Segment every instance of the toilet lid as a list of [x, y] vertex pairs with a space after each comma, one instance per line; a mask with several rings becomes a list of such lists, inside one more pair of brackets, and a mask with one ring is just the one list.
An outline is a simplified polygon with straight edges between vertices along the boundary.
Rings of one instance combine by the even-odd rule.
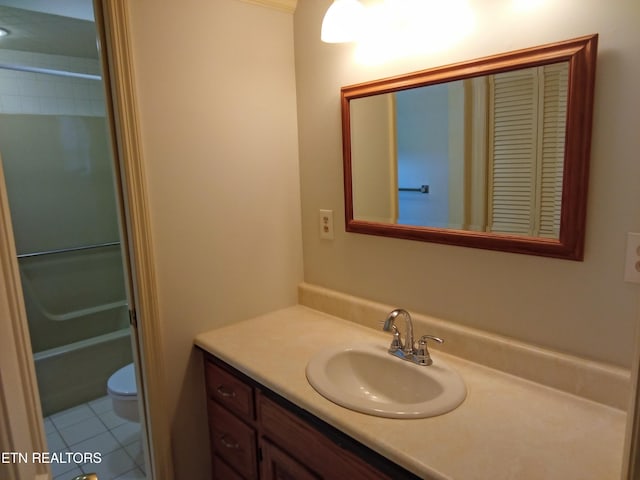
[[131, 363], [116, 371], [108, 380], [107, 386], [110, 393], [121, 396], [133, 396], [137, 395], [137, 390], [134, 366], [135, 364]]

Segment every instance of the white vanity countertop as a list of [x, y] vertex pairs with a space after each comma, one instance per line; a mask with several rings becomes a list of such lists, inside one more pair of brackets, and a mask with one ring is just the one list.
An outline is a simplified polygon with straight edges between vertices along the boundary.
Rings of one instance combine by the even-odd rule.
[[422, 419], [387, 419], [354, 412], [334, 404], [315, 391], [306, 380], [305, 367], [310, 358], [325, 347], [341, 343], [370, 341], [385, 345], [390, 342], [390, 335], [301, 306], [295, 306], [203, 333], [195, 338], [196, 345], [218, 357], [277, 393], [405, 468], [427, 479], [484, 480], [616, 480], [620, 478], [624, 441], [626, 416], [624, 412], [438, 352], [436, 346], [430, 351], [436, 363], [439, 356], [462, 375], [467, 387], [467, 397], [460, 407], [444, 415]]

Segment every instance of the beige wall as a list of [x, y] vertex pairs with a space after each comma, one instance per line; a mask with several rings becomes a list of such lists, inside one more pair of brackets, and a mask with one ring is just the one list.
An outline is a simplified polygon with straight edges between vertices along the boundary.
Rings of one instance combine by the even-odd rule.
[[132, 42], [144, 161], [148, 172], [152, 233], [154, 239], [167, 381], [176, 479], [210, 479], [203, 383], [198, 355], [193, 354], [193, 336], [208, 329], [296, 303], [296, 284], [302, 279], [300, 210], [296, 118], [292, 15], [234, 0], [191, 0], [177, 1], [138, 0], [130, 3]]
[[[333, 45], [320, 43], [320, 24], [330, 0], [300, 0], [294, 18], [305, 276], [307, 282], [399, 306], [565, 352], [630, 368], [637, 315], [638, 286], [623, 282], [626, 231], [640, 231], [639, 151], [640, 99], [636, 91], [640, 80], [640, 3], [634, 1], [586, 2], [577, 0], [528, 2], [538, 5], [527, 12], [516, 12], [511, 0], [469, 0], [475, 27], [456, 43], [444, 39], [427, 44], [431, 52], [402, 58], [398, 55], [376, 66], [356, 62], [354, 45]], [[341, 86], [593, 33], [600, 33], [585, 261], [578, 262], [344, 233], [339, 90]], [[319, 240], [316, 221], [318, 208], [333, 209], [336, 226], [334, 242]]]

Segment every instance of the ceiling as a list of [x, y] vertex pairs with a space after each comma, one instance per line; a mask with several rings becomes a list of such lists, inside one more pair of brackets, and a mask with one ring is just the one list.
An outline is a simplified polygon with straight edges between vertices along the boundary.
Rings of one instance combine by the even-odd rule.
[[35, 11], [86, 20], [94, 21], [93, 0], [4, 0], [0, 0], [0, 5]]
[[98, 58], [95, 22], [87, 20], [32, 10], [28, 10], [6, 5], [20, 3], [7, 0], [0, 0], [0, 27], [9, 31], [10, 35], [0, 38], [0, 49], [6, 49], [87, 58]]

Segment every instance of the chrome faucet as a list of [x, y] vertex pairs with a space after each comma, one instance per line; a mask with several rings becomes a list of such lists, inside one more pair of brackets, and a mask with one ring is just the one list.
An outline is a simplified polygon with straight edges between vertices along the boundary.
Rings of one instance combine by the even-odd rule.
[[[444, 343], [444, 339], [430, 335], [423, 335], [419, 340], [417, 348], [414, 341], [412, 320], [410, 315], [405, 309], [395, 309], [389, 313], [383, 324], [383, 331], [393, 331], [393, 340], [388, 350], [390, 354], [417, 364], [427, 366], [433, 363], [427, 347], [427, 341], [432, 340], [441, 344]], [[400, 338], [400, 334], [395, 323], [396, 318], [401, 315], [404, 317], [406, 330], [404, 341]]]
[[[393, 326], [395, 328], [395, 321], [397, 317], [401, 315], [404, 317], [405, 321], [406, 330], [404, 342], [401, 339], [399, 343], [399, 348], [403, 351], [405, 355], [410, 355], [414, 353], [414, 345], [412, 321], [409, 313], [403, 309], [394, 309], [387, 317], [384, 322], [383, 329], [385, 331], [391, 331]], [[394, 332], [397, 333], [397, 326]]]

